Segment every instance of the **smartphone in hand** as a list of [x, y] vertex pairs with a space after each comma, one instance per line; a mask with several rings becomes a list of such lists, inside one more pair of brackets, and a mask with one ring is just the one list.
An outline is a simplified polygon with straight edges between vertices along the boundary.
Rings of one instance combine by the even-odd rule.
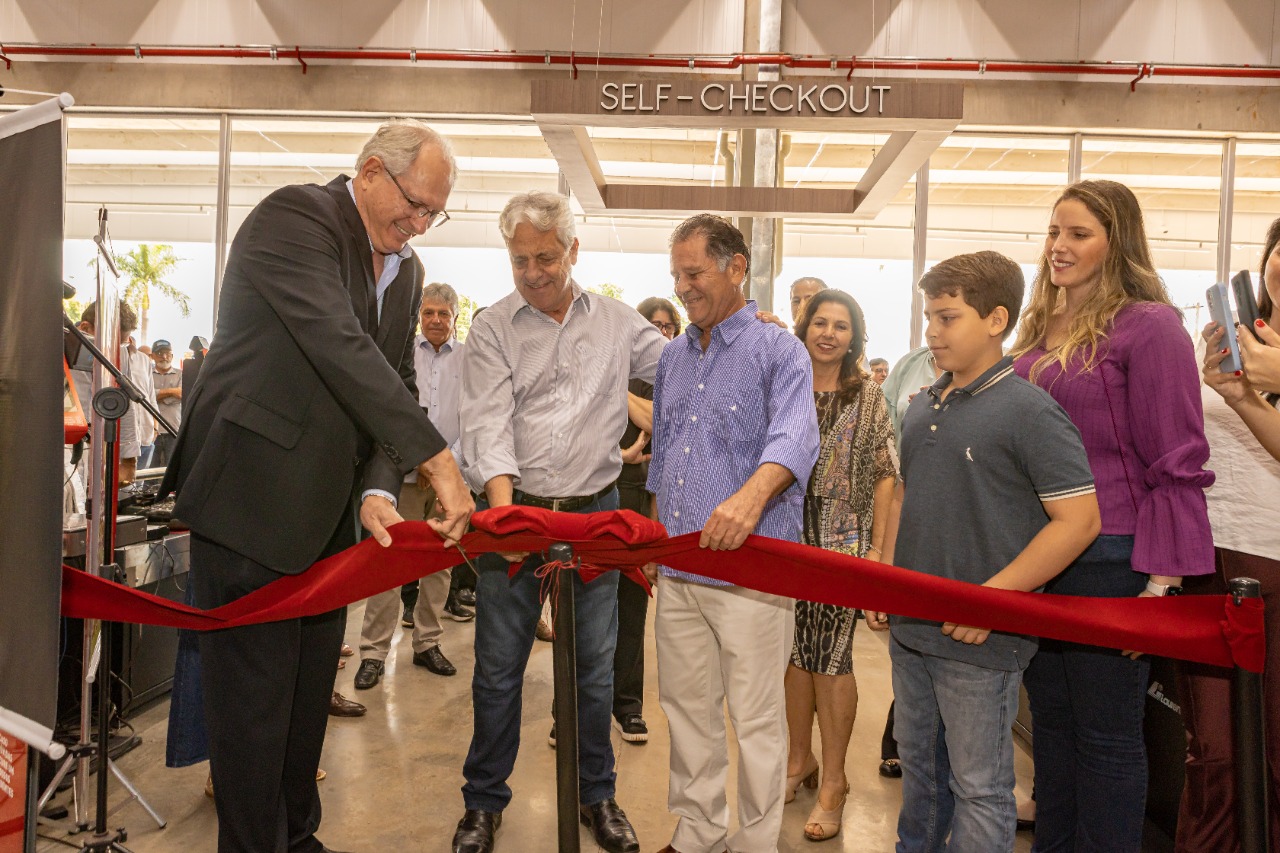
[[1228, 356], [1219, 364], [1222, 373], [1233, 373], [1242, 369], [1234, 317], [1231, 309], [1226, 283], [1218, 282], [1206, 291], [1206, 295], [1212, 320], [1226, 330], [1221, 344], [1229, 350]]
[[1256, 322], [1259, 318], [1259, 311], [1253, 288], [1251, 274], [1246, 269], [1236, 274], [1231, 281], [1239, 322], [1260, 340], [1257, 333]]

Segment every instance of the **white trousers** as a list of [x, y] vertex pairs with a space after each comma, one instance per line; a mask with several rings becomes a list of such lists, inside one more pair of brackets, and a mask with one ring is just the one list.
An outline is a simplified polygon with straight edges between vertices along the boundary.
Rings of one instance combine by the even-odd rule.
[[[658, 581], [656, 635], [660, 702], [669, 722], [671, 744], [669, 810], [680, 819], [670, 845], [684, 853], [719, 853], [727, 847], [734, 853], [776, 853], [782, 823], [787, 752], [787, 737], [783, 680], [794, 634], [794, 600], [736, 587], [712, 587], [664, 576]], [[726, 784], [728, 760], [724, 707], [726, 698], [738, 748], [738, 829], [730, 836]]]

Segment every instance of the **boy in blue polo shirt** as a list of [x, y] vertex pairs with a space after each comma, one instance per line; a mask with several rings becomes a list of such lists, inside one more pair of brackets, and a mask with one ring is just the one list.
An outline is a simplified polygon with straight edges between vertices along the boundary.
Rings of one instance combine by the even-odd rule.
[[[902, 433], [898, 531], [892, 562], [907, 569], [996, 588], [1035, 591], [1063, 570], [1095, 538], [1101, 527], [1092, 476], [1078, 430], [1048, 393], [1017, 376], [1001, 344], [1015, 326], [1025, 283], [1019, 266], [998, 253], [987, 251], [954, 257], [935, 266], [922, 277], [928, 345], [943, 373], [935, 384], [915, 396], [906, 413]], [[869, 625], [882, 630], [890, 626], [893, 684], [897, 707], [895, 725], [903, 772], [903, 801], [898, 827], [897, 853], [998, 853], [1013, 850], [1016, 822], [1011, 725], [1016, 714], [1022, 673], [1036, 649], [1036, 639], [977, 627], [867, 613]]]

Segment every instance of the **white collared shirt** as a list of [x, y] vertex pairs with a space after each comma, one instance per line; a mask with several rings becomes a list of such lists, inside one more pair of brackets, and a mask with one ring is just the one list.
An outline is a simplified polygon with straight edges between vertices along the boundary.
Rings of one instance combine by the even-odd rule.
[[627, 425], [627, 387], [631, 377], [651, 382], [666, 339], [635, 309], [615, 299], [584, 291], [572, 281], [572, 301], [561, 323], [531, 306], [516, 290], [497, 302], [473, 321], [465, 350], [461, 410], [463, 472], [473, 489], [481, 492], [486, 482], [498, 475], [513, 475], [521, 490], [544, 497], [564, 497], [594, 494], [616, 480], [621, 470], [619, 441]]

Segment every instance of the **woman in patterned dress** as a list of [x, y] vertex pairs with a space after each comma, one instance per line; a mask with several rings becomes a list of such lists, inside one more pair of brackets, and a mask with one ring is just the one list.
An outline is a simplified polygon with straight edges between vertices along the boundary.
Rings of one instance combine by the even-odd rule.
[[[820, 453], [806, 493], [804, 543], [879, 561], [898, 468], [893, 428], [882, 391], [862, 369], [866, 326], [858, 303], [845, 292], [831, 288], [813, 296], [796, 326], [796, 334], [805, 344], [813, 364], [815, 402], [821, 435]], [[854, 609], [797, 600], [795, 639], [785, 682], [789, 744], [787, 802], [793, 800], [798, 786], [818, 787], [819, 763], [812, 751], [813, 718], [816, 712], [821, 737], [822, 771], [817, 801], [805, 827], [805, 837], [818, 842], [838, 834], [849, 785], [843, 768], [857, 708], [857, 687], [852, 665], [852, 642], [856, 619]]]

